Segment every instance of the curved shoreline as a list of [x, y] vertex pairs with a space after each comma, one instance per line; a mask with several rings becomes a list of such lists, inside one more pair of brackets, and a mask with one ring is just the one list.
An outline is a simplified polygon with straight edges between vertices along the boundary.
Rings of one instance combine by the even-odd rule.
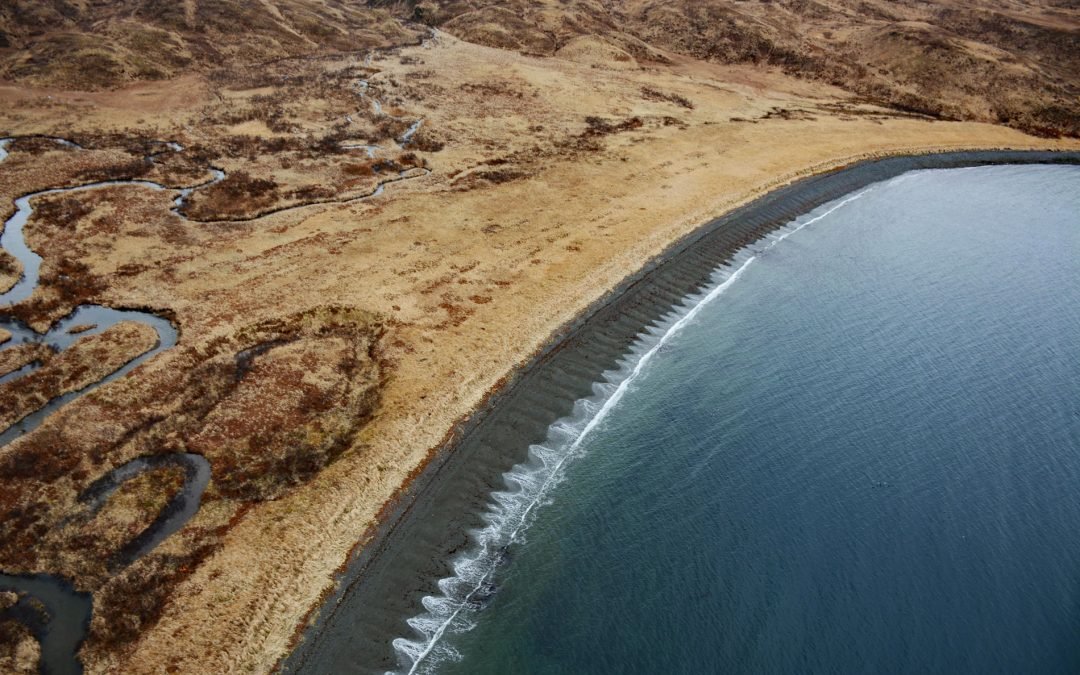
[[[405, 619], [418, 613], [422, 596], [437, 593], [436, 580], [450, 573], [451, 556], [468, 542], [465, 532], [483, 523], [478, 518], [488, 495], [499, 487], [502, 473], [526, 457], [529, 444], [542, 441], [550, 424], [569, 413], [575, 401], [589, 395], [604, 371], [614, 368], [637, 335], [660, 320], [685, 297], [704, 288], [714, 270], [729, 261], [735, 253], [811, 209], [867, 186], [911, 170], [1000, 164], [1047, 163], [1080, 164], [1080, 152], [994, 150], [908, 155], [866, 160], [796, 180], [704, 224], [678, 240], [559, 329], [530, 359], [510, 373], [473, 413], [447, 434], [447, 441], [433, 451], [425, 465], [415, 470], [341, 568], [332, 589], [294, 635], [295, 649], [276, 666], [287, 672], [315, 671], [338, 662], [361, 663], [372, 672], [400, 667], [389, 641], [411, 632]], [[345, 601], [366, 609], [354, 616], [342, 609]]]

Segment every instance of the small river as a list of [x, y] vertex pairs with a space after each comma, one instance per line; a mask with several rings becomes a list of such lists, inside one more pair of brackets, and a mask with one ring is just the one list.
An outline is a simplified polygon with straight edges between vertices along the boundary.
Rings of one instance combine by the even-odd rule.
[[[147, 360], [177, 344], [180, 331], [167, 319], [154, 313], [88, 304], [78, 306], [42, 334], [13, 316], [10, 309], [31, 298], [40, 285], [41, 256], [28, 246], [24, 230], [33, 213], [36, 199], [50, 195], [124, 187], [176, 192], [170, 211], [193, 225], [183, 211], [192, 192], [215, 185], [226, 178], [224, 170], [207, 166], [209, 178], [192, 186], [172, 187], [151, 181], [132, 179], [111, 180], [73, 186], [49, 188], [21, 195], [14, 201], [15, 211], [4, 223], [0, 247], [20, 262], [23, 271], [13, 287], [0, 293], [0, 327], [10, 334], [0, 351], [31, 343], [43, 344], [54, 352], [63, 352], [82, 338], [101, 333], [122, 322], [138, 322], [151, 327], [157, 333], [157, 343], [102, 379], [77, 390], [56, 396], [6, 429], [0, 429], [0, 448], [33, 431], [54, 413], [82, 395], [128, 374]], [[17, 604], [0, 611], [0, 620], [15, 620], [26, 625], [41, 647], [40, 671], [51, 675], [77, 675], [84, 669], [77, 653], [88, 630], [93, 610], [92, 594], [77, 591], [68, 580], [51, 574], [11, 574], [0, 571], [0, 590], [20, 593]], [[129, 541], [109, 564], [115, 574], [145, 555], [188, 522], [197, 513], [204, 492], [211, 478], [211, 466], [203, 456], [187, 453], [167, 453], [135, 458], [97, 478], [79, 497], [90, 517], [97, 512], [120, 486], [146, 472], [174, 465], [184, 471], [184, 485], [173, 495], [152, 523]], [[380, 179], [368, 194], [327, 200], [331, 202], [355, 201], [382, 195], [387, 184], [428, 175], [427, 167], [406, 167]], [[36, 360], [10, 373], [0, 373], [0, 385], [18, 386], [18, 382], [44, 366]], [[423, 118], [415, 120], [395, 141], [404, 150], [424, 123]], [[184, 147], [175, 141], [164, 141], [162, 150], [143, 158], [148, 162], [157, 162], [164, 153], [184, 153]], [[355, 142], [342, 147], [363, 150], [369, 159], [375, 158], [380, 146]], [[0, 138], [0, 164], [8, 159], [15, 137]], [[41, 137], [69, 150], [84, 150], [79, 144], [58, 137]], [[367, 99], [368, 82], [362, 79], [357, 88], [360, 99]], [[378, 99], [369, 99], [378, 116], [386, 115]], [[312, 205], [300, 204], [276, 209], [282, 211]]]
[[[43, 344], [56, 353], [64, 351], [83, 338], [100, 333], [122, 322], [138, 322], [151, 327], [158, 336], [154, 346], [94, 383], [55, 397], [8, 428], [0, 431], [0, 448], [37, 428], [48, 416], [84, 394], [126, 375], [150, 358], [176, 345], [180, 332], [169, 320], [153, 313], [88, 304], [77, 307], [41, 334], [6, 311], [31, 297], [39, 285], [42, 258], [26, 244], [24, 228], [33, 213], [33, 201], [39, 197], [61, 193], [97, 190], [108, 187], [127, 186], [156, 190], [169, 190], [165, 185], [143, 180], [112, 180], [70, 187], [48, 189], [23, 195], [15, 200], [15, 213], [5, 221], [0, 246], [22, 264], [22, 275], [14, 286], [0, 294], [0, 326], [11, 334], [0, 351], [31, 343]], [[83, 671], [77, 651], [85, 638], [92, 617], [93, 595], [76, 590], [69, 580], [50, 574], [10, 574], [0, 571], [0, 590], [19, 593], [18, 603], [0, 612], [0, 620], [10, 619], [23, 623], [39, 642], [41, 653], [39, 669], [48, 675], [77, 675]], [[203, 493], [212, 475], [209, 463], [203, 456], [187, 453], [170, 453], [133, 459], [98, 478], [80, 497], [90, 516], [99, 510], [119, 486], [147, 471], [173, 465], [184, 470], [184, 483], [151, 524], [121, 549], [109, 567], [116, 573], [146, 554], [179, 529], [198, 511]], [[211, 168], [209, 181], [177, 190], [172, 209], [177, 215], [192, 191], [223, 181], [225, 172]], [[42, 367], [42, 363], [36, 361], [0, 377], [0, 384], [13, 386]], [[7, 158], [11, 139], [0, 139], [0, 162]], [[77, 151], [82, 147], [64, 139], [53, 138], [57, 144]], [[184, 148], [175, 142], [166, 142], [167, 152], [182, 152]], [[150, 155], [146, 161], [156, 161], [157, 155]]]

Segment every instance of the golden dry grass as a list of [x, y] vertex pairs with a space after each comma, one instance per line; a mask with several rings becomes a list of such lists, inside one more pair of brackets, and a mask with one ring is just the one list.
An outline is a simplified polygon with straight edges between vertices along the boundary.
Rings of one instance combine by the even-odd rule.
[[[1077, 141], [1040, 139], [996, 125], [940, 121], [876, 106], [839, 88], [753, 65], [710, 62], [620, 39], [615, 47], [634, 57], [619, 68], [597, 67], [596, 54], [612, 54], [608, 41], [581, 40], [561, 58], [490, 48], [442, 34], [431, 45], [398, 51], [293, 60], [94, 94], [15, 84], [0, 87], [0, 126], [14, 134], [46, 133], [77, 138], [88, 150], [17, 146], [0, 168], [0, 200], [6, 204], [25, 192], [135, 171], [173, 186], [202, 182], [213, 165], [247, 179], [192, 197], [187, 220], [170, 211], [174, 194], [127, 186], [46, 199], [27, 227], [27, 240], [44, 258], [41, 289], [14, 311], [42, 330], [82, 302], [151, 309], [171, 318], [181, 329], [180, 345], [55, 414], [31, 435], [0, 449], [1, 570], [61, 573], [95, 594], [94, 624], [82, 655], [90, 672], [268, 670], [287, 649], [295, 630], [389, 497], [500, 380], [582, 309], [694, 226], [793, 178], [880, 154], [959, 148], [1079, 148]], [[97, 519], [81, 520], [76, 494], [98, 476], [136, 456], [179, 451], [205, 453], [215, 472], [196, 518], [144, 559], [114, 575], [103, 561], [150, 518], [177, 486], [167, 471], [131, 483]], [[376, 163], [382, 175], [422, 164], [378, 197], [354, 199], [371, 187]], [[369, 94], [404, 120], [380, 118], [352, 86], [361, 77], [369, 81]], [[340, 141], [374, 142], [383, 147], [375, 163]], [[395, 142], [411, 119], [425, 123], [408, 148]], [[141, 158], [162, 148], [155, 140], [181, 141], [185, 152]], [[242, 222], [218, 222], [281, 207], [285, 210]], [[276, 186], [256, 195], [246, 188], [268, 180]]]
[[[150, 327], [141, 323], [123, 322], [97, 334], [80, 338], [67, 350], [55, 356], [44, 354], [49, 350], [27, 345], [15, 355], [22, 357], [17, 365], [5, 369], [0, 365], [0, 372], [6, 373], [34, 360], [46, 360], [41, 368], [21, 378], [0, 385], [0, 428], [6, 429], [27, 415], [45, 406], [52, 398], [81, 389], [100, 380], [133, 359], [154, 347], [157, 342], [157, 333]], [[13, 349], [0, 353], [5, 356]]]

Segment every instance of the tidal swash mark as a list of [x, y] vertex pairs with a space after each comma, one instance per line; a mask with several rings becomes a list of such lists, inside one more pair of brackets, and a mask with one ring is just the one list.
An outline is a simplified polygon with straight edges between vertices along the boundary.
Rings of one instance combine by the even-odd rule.
[[453, 563], [454, 575], [437, 581], [441, 595], [422, 598], [425, 613], [406, 620], [419, 637], [398, 637], [392, 643], [407, 674], [435, 672], [440, 662], [457, 659], [461, 656], [444, 641], [448, 634], [467, 631], [473, 626], [468, 614], [482, 608], [496, 591], [494, 576], [509, 547], [521, 542], [536, 510], [545, 504], [553, 487], [559, 483], [569, 462], [579, 455], [584, 442], [617, 405], [657, 353], [707, 306], [726, 291], [756, 259], [794, 233], [820, 220], [873, 189], [868, 188], [830, 204], [825, 205], [766, 236], [764, 245], [744, 249], [735, 256], [730, 267], [722, 267], [713, 273], [711, 289], [690, 296], [664, 317], [660, 324], [641, 333], [618, 370], [605, 373], [603, 382], [594, 384], [594, 396], [576, 401], [573, 414], [550, 425], [547, 443], [529, 446], [529, 461], [516, 466], [503, 476], [508, 489], [494, 493], [483, 517], [488, 525], [471, 533], [474, 545]]

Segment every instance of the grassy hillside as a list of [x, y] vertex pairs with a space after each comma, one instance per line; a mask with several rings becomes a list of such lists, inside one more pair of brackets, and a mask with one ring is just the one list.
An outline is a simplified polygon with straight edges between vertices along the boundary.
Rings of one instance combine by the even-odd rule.
[[475, 43], [536, 54], [591, 58], [616, 65], [668, 60], [673, 55], [778, 68], [792, 75], [839, 85], [876, 103], [946, 119], [965, 119], [1001, 123], [1041, 135], [1080, 135], [1080, 3], [1070, 0], [992, 2], [937, 0], [416, 0], [211, 0], [12, 0], [0, 8], [0, 77], [25, 83], [83, 89], [107, 88], [135, 80], [170, 78], [189, 70], [333, 51], [351, 51], [414, 41], [420, 35], [412, 22], [428, 24]]
[[421, 34], [404, 26], [387, 12], [368, 8], [363, 3], [335, 0], [77, 0], [11, 0], [0, 5], [0, 77], [24, 83], [75, 89], [109, 88], [136, 80], [166, 79], [186, 72], [240, 62], [253, 63], [284, 57], [339, 51], [351, 51], [415, 42]]
[[576, 2], [512, 0], [411, 0], [372, 3], [413, 19], [435, 25], [463, 39], [491, 46], [555, 55], [581, 37], [595, 34], [638, 61], [663, 60], [665, 52], [725, 63], [746, 63], [777, 68], [800, 77], [836, 84], [877, 103], [947, 119], [965, 119], [1001, 123], [1041, 135], [1080, 135], [1080, 4], [1073, 0], [1040, 2], [836, 0], [581, 0]]

